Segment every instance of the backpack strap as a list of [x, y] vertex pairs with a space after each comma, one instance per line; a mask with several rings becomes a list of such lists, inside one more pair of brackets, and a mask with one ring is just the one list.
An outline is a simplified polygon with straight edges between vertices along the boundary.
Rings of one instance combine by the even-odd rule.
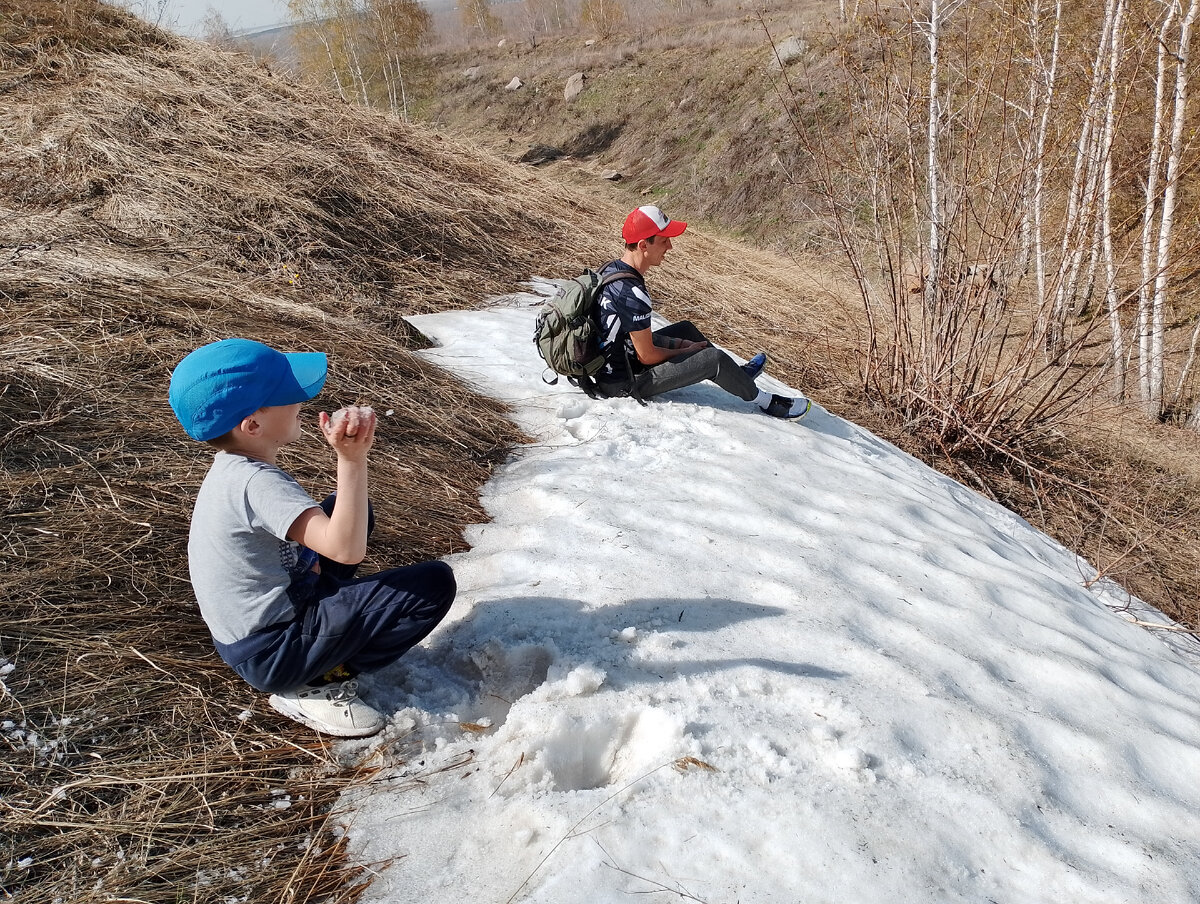
[[606, 275], [601, 278], [597, 287], [598, 291], [615, 282], [625, 279], [631, 279], [636, 281], [644, 286], [644, 278], [640, 273], [623, 270], [618, 270]]
[[596, 383], [592, 377], [582, 376], [576, 376], [568, 377], [568, 382], [580, 389], [591, 399], [600, 399], [602, 397]]
[[637, 387], [636, 378], [634, 374], [628, 349], [623, 346], [622, 349], [625, 359], [627, 372], [630, 376], [627, 386], [627, 391], [629, 395], [636, 399], [639, 405], [646, 406], [646, 403]]

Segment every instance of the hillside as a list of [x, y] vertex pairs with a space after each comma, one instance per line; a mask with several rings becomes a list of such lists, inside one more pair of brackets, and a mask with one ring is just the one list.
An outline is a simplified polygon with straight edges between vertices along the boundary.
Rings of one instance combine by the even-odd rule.
[[[1134, 404], [1114, 405], [1100, 367], [1096, 394], [1036, 441], [1015, 437], [1021, 453], [1004, 462], [975, 447], [955, 448], [904, 409], [903, 400], [863, 391], [871, 333], [831, 208], [852, 213], [846, 237], [877, 303], [871, 315], [882, 320], [910, 303], [875, 253], [901, 257], [914, 247], [911, 235], [871, 245], [886, 226], [868, 217], [870, 174], [836, 168], [877, 123], [853, 117], [859, 91], [884, 88], [883, 58], [893, 53], [903, 69], [910, 17], [888, 6], [862, 11], [858, 28], [836, 22], [832, 5], [767, 3], [758, 15], [729, 2], [672, 12], [653, 6], [607, 38], [572, 27], [533, 38], [510, 18], [502, 41], [436, 47], [414, 61], [412, 115], [510, 160], [528, 159], [530, 167], [589, 196], [631, 205], [649, 197], [705, 226], [803, 262], [825, 282], [845, 312], [836, 335], [852, 344], [852, 365], [844, 367], [840, 344], [830, 364], [839, 375], [838, 410], [975, 489], [1004, 503], [1188, 625], [1200, 625], [1195, 589], [1200, 567], [1200, 439], [1182, 426], [1192, 402], [1181, 377], [1178, 409], [1151, 423], [1136, 413]], [[1183, 217], [1177, 242], [1179, 268], [1166, 338], [1177, 368], [1193, 357], [1197, 318], [1195, 219]], [[980, 221], [954, 238], [968, 261], [1005, 251], [970, 232], [1010, 236], [1020, 231], [1001, 199], [1012, 187], [991, 185], [980, 171], [983, 201], [962, 215]], [[1121, 156], [1125, 184], [1118, 235], [1125, 241], [1135, 233], [1137, 159], [1147, 126], [1144, 98], [1131, 94]], [[1016, 336], [1034, 304], [1031, 273], [1005, 287], [1000, 306], [983, 312], [979, 332]], [[1071, 325], [1081, 356], [1062, 367], [1059, 383], [1075, 381], [1106, 342], [1098, 298], [1084, 298]], [[1066, 19], [1077, 55], [1084, 54], [1093, 16], [1071, 8]], [[1071, 170], [1072, 146], [1056, 150], [1047, 178], [1061, 190]], [[961, 102], [965, 130], [986, 134], [988, 124], [971, 96]], [[780, 74], [767, 34], [782, 44], [793, 38], [800, 53]], [[947, 287], [948, 303], [957, 311], [986, 309], [960, 285]], [[1133, 330], [1131, 274], [1119, 277], [1125, 328]], [[999, 83], [1016, 78], [1009, 69], [988, 69], [982, 53], [973, 63]], [[568, 102], [565, 85], [576, 72], [584, 75], [583, 91]], [[913, 311], [914, 334], [939, 315]], [[780, 309], [781, 322], [804, 322], [806, 311]], [[961, 38], [974, 53], [981, 39], [963, 24]], [[822, 196], [821, 183], [839, 180], [841, 197]], [[964, 156], [985, 158], [988, 141], [965, 148]], [[966, 80], [962, 90], [994, 97], [1000, 94]], [[1181, 186], [1189, 210], [1196, 190], [1189, 178]], [[1145, 74], [1128, 61], [1131, 79], [1144, 88]], [[828, 360], [823, 348], [803, 354], [805, 361]], [[987, 395], [1008, 377], [1002, 374], [976, 394]], [[803, 138], [794, 117], [801, 116], [812, 139]], [[966, 359], [973, 344], [969, 338], [958, 351]], [[934, 357], [917, 344], [914, 357]], [[1066, 85], [1079, 89], [1078, 73]], [[507, 90], [514, 76], [523, 86]]]
[[[628, 201], [647, 195], [735, 236], [784, 251], [812, 244], [821, 226], [818, 199], [797, 180], [795, 138], [779, 97], [768, 34], [782, 39], [800, 34], [828, 44], [828, 9], [818, 4], [766, 4], [764, 20], [728, 4], [672, 22], [670, 15], [648, 13], [615, 34], [601, 39], [584, 29], [540, 36], [531, 42], [518, 27], [506, 31], [504, 46], [440, 47], [414, 61], [413, 117], [463, 135], [515, 160], [534, 147], [552, 147], [564, 156], [550, 167], [590, 191], [603, 191], [602, 174], [620, 172], [619, 194]], [[582, 92], [568, 102], [563, 95], [566, 82], [578, 72], [585, 78]], [[505, 90], [514, 77], [523, 83], [519, 90]]]
[[[494, 404], [414, 353], [424, 342], [403, 317], [476, 305], [534, 276], [567, 275], [616, 255], [615, 226], [648, 184], [573, 179], [515, 164], [446, 134], [356, 107], [251, 62], [167, 35], [101, 3], [29, 0], [4, 6], [0, 27], [0, 288], [6, 329], [0, 372], [0, 457], [4, 544], [0, 583], [0, 677], [5, 685], [2, 890], [27, 899], [176, 901], [182, 887], [194, 901], [353, 899], [343, 874], [330, 871], [327, 814], [339, 791], [380, 764], [339, 764], [335, 750], [275, 716], [216, 660], [189, 593], [184, 556], [188, 512], [206, 457], [177, 427], [164, 398], [170, 368], [192, 347], [224, 335], [240, 335], [331, 354], [328, 407], [352, 400], [395, 412], [382, 426], [373, 472], [382, 526], [369, 565], [411, 561], [465, 549], [464, 526], [485, 521], [477, 489], [523, 437]], [[857, 368], [860, 325], [840, 271], [821, 258], [781, 257], [724, 238], [706, 223], [700, 217], [653, 284], [670, 317], [694, 319], [730, 348], [768, 351], [775, 376], [1000, 499], [1177, 618], [1194, 618], [1198, 520], [1194, 445], [1176, 433], [1129, 426], [1123, 442], [1068, 456], [1066, 475], [1092, 494], [1030, 493], [1026, 473], [996, 474], [915, 445], [904, 423], [862, 401]], [[310, 436], [287, 462], [314, 492], [325, 488], [329, 462]], [[391, 764], [409, 755], [401, 738], [386, 754]], [[671, 194], [672, 213], [693, 217], [682, 197]], [[1122, 520], [1131, 505], [1145, 517]]]
[[[404, 315], [474, 305], [535, 275], [572, 273], [617, 253], [612, 234], [626, 211], [610, 201], [567, 189], [434, 133], [343, 103], [232, 56], [163, 33], [104, 4], [10, 3], [0, 19], [0, 290], [7, 329], [0, 378], [0, 453], [4, 546], [0, 583], [0, 676], [5, 686], [2, 889], [38, 899], [176, 901], [180, 887], [194, 900], [351, 899], [345, 875], [330, 871], [326, 811], [357, 770], [343, 770], [325, 743], [282, 722], [217, 660], [189, 593], [184, 553], [191, 498], [205, 467], [205, 452], [183, 437], [165, 401], [168, 373], [187, 350], [219, 336], [240, 335], [331, 354], [326, 405], [357, 401], [396, 413], [383, 423], [372, 471], [382, 523], [368, 565], [411, 561], [463, 549], [463, 525], [484, 520], [476, 489], [520, 437], [498, 407], [410, 353], [422, 343]], [[720, 324], [738, 312], [754, 312], [738, 328], [766, 333], [778, 316], [761, 299], [802, 299], [814, 313], [807, 324], [771, 337], [779, 370], [810, 386], [836, 388], [835, 353], [812, 363], [801, 347], [843, 333], [827, 292], [797, 268], [698, 231], [661, 285], [675, 312], [701, 320], [726, 341], [749, 341]], [[315, 493], [327, 487], [329, 461], [310, 436], [286, 462]], [[241, 873], [248, 852], [263, 864], [252, 877]], [[279, 793], [298, 803], [285, 810], [272, 805]]]

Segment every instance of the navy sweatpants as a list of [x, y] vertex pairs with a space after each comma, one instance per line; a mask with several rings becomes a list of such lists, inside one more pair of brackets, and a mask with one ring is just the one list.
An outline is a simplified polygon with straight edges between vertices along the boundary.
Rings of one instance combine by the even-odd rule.
[[[216, 643], [218, 653], [247, 683], [264, 692], [291, 691], [342, 664], [354, 673], [376, 669], [393, 662], [428, 635], [447, 614], [457, 589], [452, 568], [440, 560], [387, 570], [365, 577], [356, 577], [357, 566], [339, 563], [320, 557], [321, 570], [315, 579], [290, 591], [298, 615], [294, 620], [267, 627], [231, 645]], [[332, 495], [321, 504], [327, 513], [331, 512], [335, 499]], [[370, 512], [369, 531], [374, 525], [374, 512]]]

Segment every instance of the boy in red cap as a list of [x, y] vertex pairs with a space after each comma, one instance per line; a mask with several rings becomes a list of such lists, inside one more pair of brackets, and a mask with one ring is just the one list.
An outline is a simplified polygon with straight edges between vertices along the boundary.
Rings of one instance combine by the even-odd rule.
[[342, 737], [363, 737], [381, 730], [386, 720], [357, 696], [356, 674], [389, 664], [421, 640], [446, 616], [457, 589], [451, 568], [440, 560], [356, 578], [356, 566], [364, 558], [374, 518], [368, 500], [367, 457], [375, 436], [376, 418], [372, 409], [354, 407], [318, 415], [322, 436], [337, 455], [336, 491], [319, 504], [275, 463], [278, 451], [301, 435], [301, 404], [319, 394], [327, 374], [327, 357], [320, 353], [282, 353], [257, 341], [234, 338], [211, 343], [192, 352], [176, 366], [170, 381], [169, 402], [188, 435], [217, 450], [193, 508], [188, 547], [190, 579], [219, 655], [250, 685], [270, 694], [272, 708], [317, 730]]
[[653, 302], [645, 288], [644, 277], [649, 268], [659, 265], [672, 246], [672, 239], [684, 233], [687, 223], [670, 219], [658, 206], [648, 205], [636, 208], [627, 216], [621, 232], [626, 246], [623, 255], [600, 269], [601, 278], [613, 273], [629, 274], [603, 287], [599, 307], [600, 347], [605, 356], [605, 365], [595, 378], [599, 391], [608, 397], [633, 395], [641, 400], [710, 379], [727, 392], [756, 404], [770, 416], [793, 419], [806, 415], [811, 403], [804, 397], [791, 398], [760, 391], [754, 382], [766, 364], [766, 355], [761, 352], [744, 365], [738, 365], [728, 354], [712, 346], [704, 335], [689, 321], [675, 323], [656, 331], [651, 328]]

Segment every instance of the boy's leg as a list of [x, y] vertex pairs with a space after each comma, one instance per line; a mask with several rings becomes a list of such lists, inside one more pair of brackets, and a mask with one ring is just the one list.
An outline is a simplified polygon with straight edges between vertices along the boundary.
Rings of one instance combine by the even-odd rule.
[[690, 321], [680, 321], [669, 325], [653, 332], [654, 337], [666, 337], [683, 339], [696, 342], [703, 341], [709, 341], [705, 335]]
[[353, 672], [373, 670], [393, 662], [428, 635], [446, 615], [457, 590], [452, 569], [441, 561], [432, 561], [417, 565], [389, 570], [347, 583], [314, 604], [304, 614], [301, 642], [306, 648], [306, 681], [310, 681], [339, 665], [345, 665]]
[[[638, 376], [637, 385], [640, 396], [647, 398], [708, 380], [712, 381], [726, 391], [747, 401], [752, 401], [758, 396], [758, 389], [753, 379], [726, 353], [710, 345], [705, 349], [675, 358], [650, 368]], [[698, 329], [687, 320], [653, 332], [653, 336], [686, 339], [692, 341], [708, 341]]]

